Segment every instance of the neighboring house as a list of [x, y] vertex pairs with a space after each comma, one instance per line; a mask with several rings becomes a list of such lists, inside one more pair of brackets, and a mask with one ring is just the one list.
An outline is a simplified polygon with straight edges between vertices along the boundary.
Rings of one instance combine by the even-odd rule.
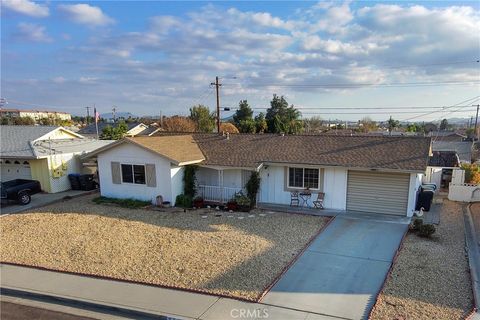
[[51, 118], [65, 120], [71, 120], [71, 115], [68, 113], [56, 111], [34, 110], [9, 109], [8, 109], [0, 109], [0, 117], [6, 117], [10, 118], [17, 117], [29, 117], [37, 121], [44, 118]]
[[426, 173], [424, 177], [423, 182], [434, 183], [440, 188], [448, 188], [449, 184], [452, 179], [452, 175], [453, 169], [460, 167], [460, 161], [458, 156], [455, 151], [433, 151], [432, 157], [430, 156]]
[[429, 132], [428, 135], [430, 138], [431, 136], [434, 141], [453, 142], [461, 142], [466, 140], [467, 136], [461, 134], [454, 131], [432, 131], [434, 132]]
[[[130, 122], [126, 123], [128, 130], [126, 135], [132, 137], [137, 135], [148, 128], [148, 126], [142, 123]], [[97, 124], [93, 123], [79, 130], [78, 133], [86, 137], [95, 138], [97, 137], [97, 130], [96, 125]], [[118, 126], [119, 122], [114, 123], [100, 122], [98, 124], [98, 133], [100, 137], [104, 128], [108, 126], [114, 127]]]
[[197, 164], [197, 191], [207, 201], [226, 202], [237, 192], [243, 189], [252, 171], [259, 171], [261, 178], [261, 185], [258, 200], [260, 204], [267, 203], [289, 205], [292, 191], [300, 191], [308, 188], [312, 193], [325, 192], [325, 208], [413, 216], [417, 192], [426, 169], [430, 148], [430, 138], [416, 137], [392, 137], [305, 135], [284, 135], [264, 134], [260, 135], [236, 134], [224, 136], [216, 134], [186, 134], [180, 135], [126, 138], [88, 154], [84, 158], [97, 156], [102, 195], [119, 198], [133, 198], [152, 201], [160, 194], [167, 201], [174, 202], [176, 196], [182, 192], [182, 181], [184, 165]]
[[53, 193], [71, 189], [67, 174], [74, 173], [81, 173], [83, 169], [78, 155], [91, 151], [112, 142], [87, 139], [76, 133], [61, 127], [47, 126], [11, 126], [1, 125], [0, 132], [2, 142], [0, 148], [0, 164], [1, 170], [0, 181], [6, 181], [19, 178], [39, 180], [43, 191]]
[[148, 128], [138, 133], [137, 136], [152, 136], [158, 133], [165, 131], [165, 130], [159, 127], [154, 125], [149, 125]]
[[438, 139], [432, 138], [432, 151], [449, 151], [456, 152], [459, 158], [460, 162], [465, 163], [470, 163], [472, 160], [472, 154], [474, 143], [471, 141], [446, 141], [442, 139]]

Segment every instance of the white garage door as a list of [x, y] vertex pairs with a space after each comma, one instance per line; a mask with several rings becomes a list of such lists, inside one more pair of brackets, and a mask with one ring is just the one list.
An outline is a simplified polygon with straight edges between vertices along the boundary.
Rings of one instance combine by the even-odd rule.
[[32, 179], [30, 165], [28, 161], [22, 160], [2, 160], [0, 164], [1, 169], [0, 176], [0, 181], [7, 181], [15, 179]]
[[347, 194], [347, 210], [396, 215], [406, 215], [407, 211], [410, 175], [401, 173], [386, 173], [358, 171], [348, 171]]

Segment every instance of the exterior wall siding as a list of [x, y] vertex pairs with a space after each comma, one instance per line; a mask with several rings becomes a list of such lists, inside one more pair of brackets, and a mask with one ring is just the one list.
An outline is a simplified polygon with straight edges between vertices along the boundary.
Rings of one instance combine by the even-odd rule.
[[183, 183], [184, 167], [172, 166], [171, 169], [171, 189], [172, 195], [171, 200], [164, 200], [167, 201], [171, 201], [171, 206], [175, 205], [175, 200], [178, 195], [183, 193], [183, 188], [184, 184]]
[[[169, 201], [174, 204], [173, 190], [178, 191], [179, 187], [178, 179], [181, 179], [180, 171], [174, 170], [175, 182], [175, 186], [172, 186], [172, 174], [171, 165], [169, 161], [153, 153], [138, 147], [131, 144], [123, 144], [103, 152], [98, 155], [98, 160], [99, 176], [102, 196], [117, 198], [131, 198], [141, 200], [155, 202], [157, 195], [162, 195], [164, 201]], [[112, 183], [111, 166], [111, 162], [117, 162], [131, 164], [155, 164], [157, 187], [147, 187], [146, 185], [126, 183], [116, 184]]]
[[51, 192], [50, 179], [49, 172], [48, 159], [38, 159], [36, 160], [30, 160], [30, 165], [32, 177], [32, 179], [37, 180], [40, 182], [42, 190], [46, 192]]

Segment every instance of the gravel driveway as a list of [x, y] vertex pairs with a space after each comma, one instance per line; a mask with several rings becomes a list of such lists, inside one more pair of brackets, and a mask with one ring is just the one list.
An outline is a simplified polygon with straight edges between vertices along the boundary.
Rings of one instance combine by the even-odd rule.
[[441, 212], [441, 223], [432, 239], [425, 239], [412, 234], [408, 234], [391, 273], [371, 315], [371, 319], [463, 319], [473, 310], [473, 297], [467, 257], [464, 248], [465, 244], [463, 214], [461, 204], [445, 200]]
[[1, 261], [43, 267], [50, 269], [103, 276], [182, 288], [252, 300], [257, 300], [283, 269], [320, 230], [329, 219], [322, 217], [279, 213], [265, 214], [225, 213], [220, 217], [216, 217], [216, 211], [200, 210], [184, 213], [181, 209], [162, 212], [141, 209], [135, 210], [95, 204], [91, 201], [96, 194], [51, 205], [21, 214], [2, 217], [0, 221]]

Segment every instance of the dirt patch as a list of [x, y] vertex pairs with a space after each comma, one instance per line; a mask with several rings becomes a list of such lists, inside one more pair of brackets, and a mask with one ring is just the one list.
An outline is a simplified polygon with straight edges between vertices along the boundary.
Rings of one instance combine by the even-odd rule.
[[237, 297], [255, 301], [302, 249], [312, 237], [316, 235], [327, 222], [328, 218], [284, 213], [251, 214], [223, 212], [221, 216], [214, 210], [200, 210], [185, 212], [173, 209], [162, 212], [139, 209], [135, 210], [95, 204], [90, 201], [97, 195], [93, 195], [55, 204], [16, 215], [0, 218], [1, 240], [0, 261], [43, 267], [50, 269], [109, 277]]
[[441, 210], [441, 222], [431, 240], [422, 238], [410, 233], [407, 235], [402, 248], [383, 290], [379, 296], [377, 303], [371, 314], [371, 319], [463, 319], [473, 310], [473, 296], [468, 264], [468, 258], [465, 251], [465, 247], [463, 212], [460, 204], [449, 201], [445, 201]]

